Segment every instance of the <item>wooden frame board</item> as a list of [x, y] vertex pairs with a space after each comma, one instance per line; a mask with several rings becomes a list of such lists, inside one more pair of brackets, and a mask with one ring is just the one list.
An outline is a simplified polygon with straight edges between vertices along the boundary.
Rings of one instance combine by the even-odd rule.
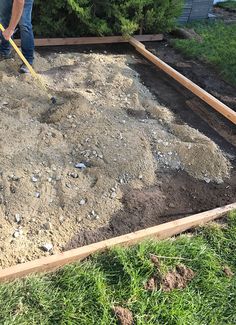
[[[50, 46], [62, 46], [83, 45], [102, 44], [123, 43], [128, 43], [129, 39], [127, 37], [127, 39], [122, 36], [108, 36], [106, 37], [88, 37], [66, 38], [53, 38], [35, 39], [35, 46], [37, 47]], [[162, 41], [163, 39], [163, 35], [161, 34], [154, 34], [152, 35], [136, 35], [135, 38], [141, 42], [150, 41]], [[15, 41], [18, 46], [20, 46], [20, 41], [19, 39]]]
[[9, 281], [26, 276], [33, 273], [39, 273], [54, 270], [64, 265], [81, 260], [96, 252], [100, 252], [118, 245], [133, 245], [143, 240], [154, 238], [161, 240], [178, 234], [192, 228], [226, 215], [230, 211], [236, 209], [236, 202], [225, 206], [184, 218], [166, 223], [153, 227], [142, 230], [106, 240], [100, 242], [75, 249], [47, 257], [44, 257], [34, 261], [32, 261], [7, 268], [0, 271], [0, 282]]
[[174, 79], [188, 89], [193, 93], [204, 101], [234, 124], [236, 124], [236, 112], [223, 103], [203, 89], [194, 83], [186, 77], [177, 71], [146, 49], [145, 45], [143, 44], [135, 38], [130, 38], [129, 43], [141, 54], [147, 59]]

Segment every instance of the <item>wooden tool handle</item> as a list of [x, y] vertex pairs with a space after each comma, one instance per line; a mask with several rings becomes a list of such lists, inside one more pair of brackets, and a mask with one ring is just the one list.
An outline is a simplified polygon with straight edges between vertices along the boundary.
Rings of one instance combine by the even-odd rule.
[[[12, 39], [9, 40], [9, 41], [11, 45], [14, 49], [20, 58], [23, 62], [28, 68], [32, 76], [37, 80], [38, 80], [41, 87], [47, 93], [49, 98], [51, 98], [51, 95], [49, 94], [45, 84], [44, 83], [41, 78], [35, 71], [31, 65], [29, 63], [20, 50]], [[3, 31], [4, 33], [5, 29], [0, 23], [0, 29], [2, 33]]]

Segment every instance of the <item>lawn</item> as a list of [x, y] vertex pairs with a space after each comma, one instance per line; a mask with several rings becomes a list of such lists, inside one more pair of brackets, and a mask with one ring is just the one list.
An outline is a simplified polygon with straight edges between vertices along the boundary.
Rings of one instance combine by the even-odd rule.
[[217, 22], [213, 23], [197, 23], [192, 26], [195, 30], [202, 38], [202, 42], [192, 39], [179, 39], [174, 41], [173, 45], [183, 53], [189, 57], [198, 59], [211, 64], [219, 73], [225, 80], [231, 83], [236, 86], [236, 24], [232, 24], [226, 25], [222, 22]]
[[225, 9], [236, 10], [236, 0], [230, 0], [228, 1], [222, 2], [217, 4], [218, 7]]
[[[54, 273], [39, 277], [33, 277], [8, 284], [0, 285], [0, 314], [1, 324], [8, 325], [60, 324], [77, 325], [104, 325], [119, 324], [113, 310], [114, 305], [127, 308], [131, 313], [135, 324], [147, 325], [152, 324], [174, 324], [183, 325], [192, 324], [196, 325], [209, 324], [215, 325], [236, 324], [236, 277], [231, 272], [236, 272], [236, 213], [231, 213], [224, 225], [214, 224], [198, 229], [194, 235], [182, 235], [173, 240], [145, 242], [132, 248], [116, 248], [106, 253], [96, 255], [84, 262], [68, 266]], [[162, 279], [180, 263], [194, 272], [193, 279], [187, 282], [185, 287], [181, 289], [164, 290]], [[155, 276], [157, 287], [147, 291], [146, 282]], [[155, 254], [158, 267], [150, 257], [150, 254]], [[122, 324], [132, 324], [127, 322]]]

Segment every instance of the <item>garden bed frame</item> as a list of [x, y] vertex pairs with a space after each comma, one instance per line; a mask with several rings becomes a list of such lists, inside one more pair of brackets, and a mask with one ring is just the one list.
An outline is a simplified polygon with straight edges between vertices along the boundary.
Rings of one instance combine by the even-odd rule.
[[[181, 233], [194, 227], [202, 225], [208, 222], [224, 216], [229, 212], [236, 209], [236, 202], [228, 205], [177, 220], [165, 223], [154, 227], [148, 228], [117, 237], [106, 240], [93, 244], [35, 260], [0, 270], [0, 282], [10, 281], [15, 279], [24, 277], [30, 274], [52, 271], [64, 265], [84, 259], [94, 253], [101, 252], [118, 245], [133, 245], [147, 239], [154, 238], [161, 240]], [[236, 124], [236, 113], [227, 106], [174, 69], [158, 58], [145, 48], [145, 46], [139, 41], [158, 41], [163, 39], [163, 35], [141, 35], [134, 38], [126, 39], [119, 36], [111, 37], [74, 38], [64, 39], [41, 39], [36, 40], [36, 46], [51, 46], [97, 44], [120, 43], [129, 42], [141, 54], [147, 59], [164, 71], [170, 76], [208, 104], [217, 111], [234, 124]], [[16, 44], [20, 45], [19, 40]]]

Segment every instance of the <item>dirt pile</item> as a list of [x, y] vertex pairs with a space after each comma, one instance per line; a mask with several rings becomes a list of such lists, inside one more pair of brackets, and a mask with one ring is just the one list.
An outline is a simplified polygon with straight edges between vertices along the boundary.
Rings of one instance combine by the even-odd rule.
[[223, 272], [224, 272], [226, 276], [230, 278], [234, 276], [234, 274], [228, 266], [225, 266], [223, 270]]
[[163, 276], [160, 269], [161, 267], [158, 257], [154, 255], [151, 255], [150, 258], [155, 267], [153, 276], [149, 278], [147, 282], [145, 283], [144, 288], [148, 291], [155, 291], [161, 289], [166, 292], [171, 291], [174, 289], [184, 289], [190, 281], [194, 278], [195, 274], [190, 268], [188, 268], [184, 265], [180, 264], [176, 266], [173, 270], [169, 271], [165, 276]]
[[165, 276], [162, 281], [162, 289], [165, 291], [170, 291], [174, 289], [182, 289], [186, 287], [189, 281], [191, 281], [194, 277], [195, 275], [193, 271], [189, 268], [183, 265], [177, 265], [175, 270], [168, 272]]
[[118, 320], [120, 325], [130, 325], [134, 324], [132, 312], [129, 309], [118, 306], [117, 306], [113, 308], [113, 311]]
[[[135, 59], [129, 56], [96, 54], [53, 54], [47, 57], [37, 55], [36, 67], [53, 93], [57, 95], [59, 104], [56, 108], [52, 106], [44, 92], [35, 84], [30, 76], [20, 76], [16, 73], [19, 62], [12, 60], [0, 63], [0, 80], [1, 84], [0, 117], [1, 121], [0, 134], [0, 231], [1, 248], [0, 257], [2, 267], [36, 258], [40, 256], [61, 251], [65, 244], [81, 229], [94, 230], [107, 224], [111, 216], [116, 214], [123, 206], [121, 199], [124, 187], [129, 186], [135, 190], [154, 185], [157, 180], [158, 171], [178, 169], [183, 170], [196, 178], [211, 182], [221, 182], [230, 175], [230, 164], [224, 155], [212, 141], [185, 125], [176, 124], [175, 117], [168, 109], [157, 102], [147, 88], [140, 82], [138, 74], [128, 66]], [[42, 252], [41, 247], [46, 244], [51, 244], [53, 248], [48, 252]]]

